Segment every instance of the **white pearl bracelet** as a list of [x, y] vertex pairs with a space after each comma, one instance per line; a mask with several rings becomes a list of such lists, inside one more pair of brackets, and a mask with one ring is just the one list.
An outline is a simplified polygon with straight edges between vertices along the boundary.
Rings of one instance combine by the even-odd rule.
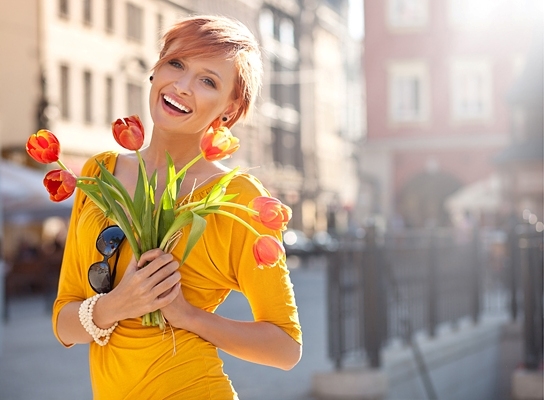
[[79, 308], [79, 318], [82, 325], [85, 329], [93, 338], [95, 342], [101, 346], [103, 346], [107, 344], [113, 331], [117, 326], [119, 322], [115, 322], [110, 328], [106, 329], [102, 329], [98, 327], [94, 324], [93, 317], [93, 310], [97, 300], [106, 293], [100, 293], [83, 301]]

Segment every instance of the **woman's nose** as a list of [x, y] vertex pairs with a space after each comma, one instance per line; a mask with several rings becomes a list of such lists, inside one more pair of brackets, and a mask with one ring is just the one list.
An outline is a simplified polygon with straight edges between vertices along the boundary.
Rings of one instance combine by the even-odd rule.
[[182, 94], [192, 94], [192, 80], [190, 74], [186, 73], [182, 74], [180, 74], [180, 76], [175, 80], [173, 85], [177, 92], [177, 93]]

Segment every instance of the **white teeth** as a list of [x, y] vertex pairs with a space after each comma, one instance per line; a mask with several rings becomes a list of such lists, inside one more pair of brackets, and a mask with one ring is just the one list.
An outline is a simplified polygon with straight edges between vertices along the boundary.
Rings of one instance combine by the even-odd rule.
[[163, 97], [166, 101], [174, 106], [180, 110], [187, 113], [191, 112], [191, 110], [185, 107], [168, 96], [166, 95], [163, 96]]

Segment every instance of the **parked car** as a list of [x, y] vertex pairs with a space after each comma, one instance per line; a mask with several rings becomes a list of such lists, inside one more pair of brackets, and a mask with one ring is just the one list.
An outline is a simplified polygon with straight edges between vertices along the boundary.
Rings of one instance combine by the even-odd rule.
[[287, 229], [283, 235], [283, 243], [287, 257], [292, 255], [302, 257], [308, 256], [314, 252], [314, 245], [312, 240], [303, 232], [299, 230]]

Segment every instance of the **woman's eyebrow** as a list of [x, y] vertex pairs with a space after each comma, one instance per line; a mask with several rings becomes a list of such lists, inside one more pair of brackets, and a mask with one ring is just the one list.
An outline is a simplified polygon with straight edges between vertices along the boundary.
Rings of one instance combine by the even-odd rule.
[[207, 68], [203, 68], [204, 71], [215, 76], [222, 81], [222, 79], [220, 75], [216, 72], [212, 70]]

